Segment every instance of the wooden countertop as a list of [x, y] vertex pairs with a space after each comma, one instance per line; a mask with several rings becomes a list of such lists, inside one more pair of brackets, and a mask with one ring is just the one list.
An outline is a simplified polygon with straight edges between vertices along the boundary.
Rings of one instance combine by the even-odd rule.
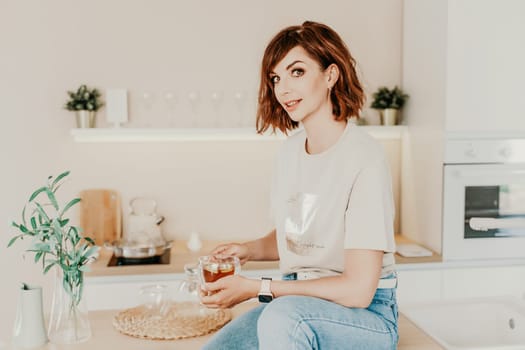
[[[183, 349], [187, 350], [200, 349], [212, 335], [208, 335], [199, 337], [180, 340], [168, 341], [160, 341], [140, 339], [121, 334], [113, 328], [112, 319], [119, 312], [114, 310], [106, 310], [102, 311], [91, 311], [89, 315], [91, 322], [92, 332], [92, 336], [87, 342], [71, 345], [61, 345], [49, 344], [38, 349], [43, 350], [81, 350], [104, 349], [147, 350], [162, 350]], [[398, 350], [442, 350], [443, 348], [420, 330], [410, 321], [401, 314], [399, 321], [399, 327], [400, 339], [398, 345]], [[256, 305], [258, 303], [249, 301], [238, 305], [232, 309], [234, 318], [245, 312]]]
[[[118, 333], [112, 326], [112, 318], [119, 311], [111, 310], [90, 311], [91, 324], [93, 331], [93, 337], [86, 343], [64, 347], [48, 345], [42, 349], [76, 349], [80, 350], [98, 348], [104, 349], [113, 347], [121, 349], [140, 350], [171, 349], [175, 348], [182, 349], [199, 349], [210, 336], [201, 337], [175, 341], [153, 341], [134, 338]], [[202, 249], [198, 252], [191, 252], [186, 246], [184, 241], [176, 241], [171, 248], [170, 264], [164, 264], [108, 267], [107, 265], [112, 255], [112, 250], [101, 249], [99, 257], [91, 266], [91, 271], [87, 273], [85, 277], [119, 277], [135, 275], [146, 275], [150, 276], [168, 274], [180, 274], [184, 273], [183, 267], [185, 263], [197, 262], [199, 256], [206, 254], [222, 242], [210, 241], [204, 241]], [[433, 350], [442, 348], [400, 313], [399, 325], [400, 339], [398, 349], [413, 350], [420, 349]], [[435, 253], [431, 257], [417, 258], [405, 258], [396, 254], [396, 263], [401, 264], [436, 262], [442, 262], [441, 256]], [[243, 266], [243, 270], [278, 270], [278, 261], [274, 262], [249, 262]], [[257, 303], [247, 302], [232, 308], [234, 317], [244, 312]], [[402, 236], [396, 236], [396, 243], [413, 243], [408, 239]]]
[[[199, 256], [209, 253], [214, 247], [223, 242], [215, 241], [204, 241], [202, 249], [197, 252], [193, 252], [188, 249], [185, 241], [175, 241], [172, 246], [169, 264], [142, 265], [126, 266], [119, 266], [107, 267], [108, 263], [112, 255], [112, 250], [102, 248], [98, 259], [90, 265], [91, 271], [86, 273], [86, 277], [121, 276], [130, 275], [145, 275], [185, 273], [183, 268], [186, 263], [196, 263]], [[396, 254], [396, 264], [402, 264], [422, 263], [435, 262], [442, 262], [442, 257], [434, 252], [431, 257], [406, 258]], [[265, 270], [278, 269], [279, 265], [277, 261], [273, 262], [249, 262], [243, 265], [243, 270]], [[413, 243], [412, 241], [401, 235], [396, 235], [396, 243]]]

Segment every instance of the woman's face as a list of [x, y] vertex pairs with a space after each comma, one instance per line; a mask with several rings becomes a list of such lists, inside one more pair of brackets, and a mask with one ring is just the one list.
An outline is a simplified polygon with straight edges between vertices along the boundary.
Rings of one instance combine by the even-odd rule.
[[270, 75], [270, 79], [274, 87], [275, 97], [288, 114], [291, 119], [297, 122], [303, 122], [313, 115], [320, 114], [321, 111], [329, 111], [330, 115], [332, 111], [328, 88], [332, 86], [328, 70], [323, 71], [318, 62], [311, 58], [302, 47], [296, 46], [288, 52], [286, 56], [276, 65]]

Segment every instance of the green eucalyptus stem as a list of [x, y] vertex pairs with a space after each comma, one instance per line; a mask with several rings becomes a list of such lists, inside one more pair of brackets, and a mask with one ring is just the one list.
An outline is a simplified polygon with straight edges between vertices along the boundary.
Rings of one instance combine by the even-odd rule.
[[[70, 297], [75, 306], [81, 301], [83, 289], [83, 272], [90, 270], [87, 264], [95, 258], [98, 248], [90, 238], [81, 236], [81, 227], [69, 225], [69, 219], [64, 216], [69, 209], [80, 202], [80, 198], [74, 198], [62, 207], [57, 200], [56, 193], [70, 172], [66, 171], [55, 177], [49, 175], [46, 185], [39, 188], [32, 193], [23, 209], [20, 223], [13, 222], [12, 226], [18, 229], [19, 233], [9, 241], [8, 247], [12, 245], [19, 239], [27, 238], [32, 240], [28, 251], [35, 253], [35, 263], [42, 262], [43, 271], [44, 275], [54, 266], [60, 267], [63, 274], [63, 288]], [[41, 202], [41, 198], [45, 198], [48, 202]], [[28, 214], [28, 207], [33, 207]]]

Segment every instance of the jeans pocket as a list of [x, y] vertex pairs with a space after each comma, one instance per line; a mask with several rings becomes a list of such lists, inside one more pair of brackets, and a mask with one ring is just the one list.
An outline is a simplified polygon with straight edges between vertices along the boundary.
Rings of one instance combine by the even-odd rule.
[[396, 326], [398, 321], [399, 315], [397, 303], [394, 302], [391, 306], [392, 312], [396, 324]]

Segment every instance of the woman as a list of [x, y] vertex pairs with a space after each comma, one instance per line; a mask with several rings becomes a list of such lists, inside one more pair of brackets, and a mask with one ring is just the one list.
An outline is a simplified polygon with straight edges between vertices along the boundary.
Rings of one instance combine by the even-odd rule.
[[258, 295], [261, 305], [232, 321], [212, 338], [204, 349], [395, 349], [398, 338], [397, 329], [396, 280], [393, 254], [394, 250], [393, 224], [394, 212], [390, 174], [382, 146], [347, 120], [357, 115], [363, 104], [364, 94], [355, 72], [355, 62], [340, 36], [326, 25], [307, 21], [301, 25], [285, 28], [272, 39], [265, 51], [262, 64], [257, 127], [260, 134], [270, 127], [287, 132], [301, 125], [305, 129], [288, 138], [277, 157], [271, 200], [275, 229], [262, 238], [241, 244], [235, 243], [217, 247], [213, 254], [238, 256], [241, 261], [279, 260], [283, 281], [253, 280], [238, 276], [230, 276], [204, 286], [212, 295], [200, 297], [206, 306], [214, 308], [228, 308]]

